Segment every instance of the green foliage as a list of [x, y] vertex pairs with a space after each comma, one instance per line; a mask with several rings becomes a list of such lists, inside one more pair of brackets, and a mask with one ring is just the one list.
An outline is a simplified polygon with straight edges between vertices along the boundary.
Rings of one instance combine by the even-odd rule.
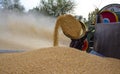
[[0, 8], [3, 9], [8, 9], [8, 7], [12, 4], [11, 0], [0, 0]]
[[56, 16], [60, 16], [58, 15], [69, 13], [73, 11], [75, 4], [75, 3], [69, 0], [41, 0], [41, 4], [40, 7], [41, 11], [43, 11], [51, 15]]
[[89, 24], [95, 24], [96, 16], [97, 12], [98, 14], [99, 9], [97, 7], [95, 10], [90, 13], [89, 12], [88, 19]]
[[24, 11], [24, 7], [20, 4], [19, 0], [1, 0], [0, 5], [2, 10], [6, 10], [18, 12], [23, 12]]
[[13, 0], [13, 4], [9, 6], [9, 8], [7, 9], [15, 11], [16, 12], [20, 12], [24, 11], [24, 7], [20, 4], [19, 0]]

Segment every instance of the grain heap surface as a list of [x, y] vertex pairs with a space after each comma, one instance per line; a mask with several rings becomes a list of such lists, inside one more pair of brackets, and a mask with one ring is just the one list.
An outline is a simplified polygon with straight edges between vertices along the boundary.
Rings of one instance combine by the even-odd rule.
[[18, 53], [0, 54], [0, 74], [120, 74], [120, 60], [111, 58], [106, 58], [100, 57], [82, 52], [78, 50], [73, 48], [61, 47], [51, 47], [49, 48], [42, 48], [40, 49], [27, 52], [19, 53]]

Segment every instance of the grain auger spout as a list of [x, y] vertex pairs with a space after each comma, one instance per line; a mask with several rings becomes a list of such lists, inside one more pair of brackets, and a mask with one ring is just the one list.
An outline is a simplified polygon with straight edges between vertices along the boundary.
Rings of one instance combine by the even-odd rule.
[[58, 43], [59, 39], [58, 41], [59, 35], [58, 37], [59, 34], [58, 29], [61, 28], [63, 33], [64, 33], [64, 35], [71, 39], [80, 39], [83, 35], [84, 37], [85, 31], [86, 33], [85, 27], [82, 26], [84, 25], [79, 22], [81, 21], [75, 20], [77, 19], [73, 16], [69, 14], [65, 14], [67, 15], [62, 15], [58, 17], [56, 23], [54, 31], [54, 39], [53, 46], [58, 46]]

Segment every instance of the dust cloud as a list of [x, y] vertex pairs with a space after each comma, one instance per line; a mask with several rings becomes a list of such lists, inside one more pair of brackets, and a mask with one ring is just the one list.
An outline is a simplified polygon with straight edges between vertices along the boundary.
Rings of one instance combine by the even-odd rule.
[[[56, 20], [56, 18], [55, 17], [47, 16], [40, 14], [39, 15], [25, 14], [11, 13], [5, 12], [7, 13], [0, 12], [0, 49], [17, 50], [26, 50], [37, 49], [45, 47], [53, 47], [53, 33]], [[60, 32], [59, 37], [59, 44], [62, 46], [68, 46], [70, 41], [67, 37], [64, 36], [62, 32]]]

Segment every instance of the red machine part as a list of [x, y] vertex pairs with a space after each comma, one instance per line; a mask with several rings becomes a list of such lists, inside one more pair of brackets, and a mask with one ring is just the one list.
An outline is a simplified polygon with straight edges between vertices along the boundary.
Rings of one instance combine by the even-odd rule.
[[84, 41], [84, 46], [83, 44], [82, 50], [85, 51], [88, 49], [88, 42], [86, 38]]
[[118, 22], [118, 18], [116, 14], [114, 12], [108, 11], [102, 11], [100, 14], [100, 20], [101, 22], [99, 23], [107, 23], [105, 22], [106, 20], [108, 24], [109, 23], [114, 22]]

